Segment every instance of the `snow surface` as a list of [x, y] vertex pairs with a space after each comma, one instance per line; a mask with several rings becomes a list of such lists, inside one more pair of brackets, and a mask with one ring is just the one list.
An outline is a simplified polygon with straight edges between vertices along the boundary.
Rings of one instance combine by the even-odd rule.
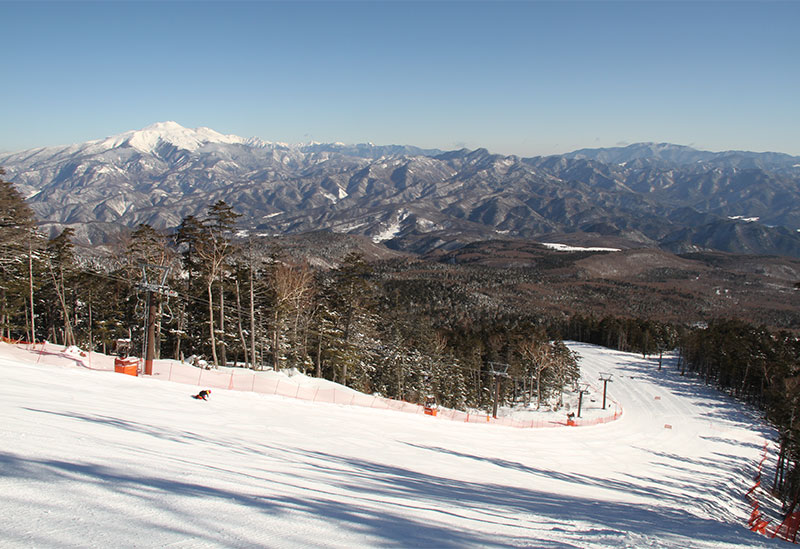
[[611, 252], [618, 252], [622, 250], [616, 248], [592, 247], [581, 247], [573, 246], [557, 243], [548, 243], [542, 242], [541, 244], [546, 247], [554, 250], [561, 251], [596, 251], [600, 252], [604, 251]]
[[748, 531], [749, 507], [745, 496], [770, 431], [736, 402], [676, 373], [673, 363], [658, 372], [653, 360], [582, 344], [569, 344], [580, 356], [585, 379], [596, 384], [600, 371], [615, 374], [608, 391], [625, 406], [621, 419], [601, 426], [524, 429], [447, 421], [437, 417], [301, 401], [288, 398], [216, 389], [208, 402], [188, 398], [199, 388], [147, 377], [133, 377], [106, 371], [113, 359], [72, 349], [65, 353], [40, 355], [0, 342], [0, 544], [4, 547], [348, 547], [492, 548], [497, 547], [591, 548], [596, 547], [776, 547], [785, 544]]
[[402, 222], [406, 220], [411, 214], [410, 212], [404, 209], [402, 209], [397, 212], [394, 220], [387, 226], [382, 229], [382, 230], [372, 237], [373, 242], [378, 243], [392, 239], [400, 233]]
[[746, 222], [755, 222], [759, 221], [760, 217], [751, 217], [743, 216], [739, 215], [741, 216], [729, 216], [728, 218], [732, 220], [740, 220]]

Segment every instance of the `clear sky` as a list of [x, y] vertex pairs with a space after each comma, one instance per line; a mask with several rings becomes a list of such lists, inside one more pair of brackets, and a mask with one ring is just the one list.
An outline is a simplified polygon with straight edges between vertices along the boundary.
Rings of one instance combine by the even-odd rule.
[[495, 2], [83, 2], [0, 2], [2, 53], [0, 63], [0, 151], [87, 141], [173, 119], [185, 127], [207, 126], [223, 133], [292, 143], [308, 141], [413, 145], [446, 149], [487, 147], [491, 152], [529, 156], [643, 141], [669, 142], [711, 150], [742, 149], [800, 154], [800, 2]]

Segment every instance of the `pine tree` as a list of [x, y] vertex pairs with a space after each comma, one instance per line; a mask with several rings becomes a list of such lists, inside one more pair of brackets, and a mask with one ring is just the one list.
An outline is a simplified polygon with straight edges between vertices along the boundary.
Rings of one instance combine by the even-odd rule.
[[183, 296], [179, 303], [176, 318], [174, 358], [177, 360], [182, 358], [182, 348], [184, 341], [192, 348], [201, 348], [203, 339], [201, 322], [190, 322], [190, 318], [199, 318], [202, 314], [198, 307], [202, 302], [201, 288], [196, 288], [197, 282], [201, 279], [202, 271], [198, 254], [198, 247], [205, 236], [203, 223], [192, 214], [183, 219], [173, 236], [174, 243], [180, 254], [182, 269], [182, 283], [178, 286]]
[[[371, 313], [375, 299], [375, 289], [368, 279], [372, 270], [360, 254], [352, 253], [346, 256], [339, 267], [333, 274], [333, 282], [330, 288], [330, 307], [337, 312], [338, 328], [341, 332], [341, 340], [338, 344], [338, 362], [341, 367], [341, 383], [347, 385], [352, 373], [352, 368], [366, 365], [356, 344], [356, 339], [369, 339], [374, 318]], [[362, 376], [363, 371], [357, 375]]]
[[36, 220], [33, 212], [13, 185], [3, 179], [4, 170], [0, 167], [0, 336], [26, 333], [29, 340], [36, 339], [36, 312], [34, 294], [39, 284], [35, 276], [40, 250], [43, 245], [43, 239], [36, 229]]

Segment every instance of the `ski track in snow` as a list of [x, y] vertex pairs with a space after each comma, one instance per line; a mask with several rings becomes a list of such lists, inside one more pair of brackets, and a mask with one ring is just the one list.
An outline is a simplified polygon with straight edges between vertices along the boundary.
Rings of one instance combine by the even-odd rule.
[[625, 410], [620, 420], [594, 427], [527, 429], [453, 422], [431, 417], [215, 389], [209, 402], [188, 398], [198, 388], [170, 382], [78, 368], [68, 359], [60, 366], [35, 364], [36, 357], [0, 343], [0, 547], [261, 547], [280, 548], [425, 547], [429, 548], [502, 547], [588, 548], [595, 547], [773, 547], [786, 543], [756, 535], [745, 528], [750, 509], [744, 495], [751, 483], [765, 438], [773, 435], [736, 402], [678, 374], [669, 359], [659, 373], [656, 361], [584, 344], [569, 343], [580, 354], [584, 379], [599, 387], [599, 372], [614, 373], [608, 392]]

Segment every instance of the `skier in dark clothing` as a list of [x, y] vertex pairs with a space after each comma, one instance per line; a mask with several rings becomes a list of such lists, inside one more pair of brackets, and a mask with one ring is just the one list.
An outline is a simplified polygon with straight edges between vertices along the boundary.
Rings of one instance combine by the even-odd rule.
[[211, 391], [212, 390], [201, 390], [197, 395], [193, 395], [193, 398], [198, 399], [206, 400], [210, 397]]

